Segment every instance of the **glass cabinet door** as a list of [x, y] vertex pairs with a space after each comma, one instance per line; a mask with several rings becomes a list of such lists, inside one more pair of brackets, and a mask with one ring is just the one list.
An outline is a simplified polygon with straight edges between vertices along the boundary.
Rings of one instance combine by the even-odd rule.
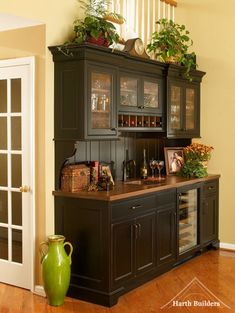
[[157, 82], [147, 81], [145, 79], [144, 84], [144, 108], [156, 109], [155, 110], [160, 108], [159, 97], [159, 85]]
[[198, 219], [198, 189], [192, 189], [187, 191], [179, 193], [179, 250], [179, 255], [191, 249], [197, 245], [198, 241], [198, 233], [197, 231], [198, 227], [197, 223]]
[[94, 129], [106, 129], [111, 127], [110, 109], [111, 91], [111, 82], [112, 78], [110, 74], [92, 72], [91, 79], [91, 127]]
[[111, 68], [110, 71], [101, 69], [99, 70], [98, 66], [96, 67], [90, 67], [89, 73], [89, 77], [88, 100], [89, 107], [88, 118], [87, 125], [88, 123], [88, 135], [100, 136], [101, 135], [116, 135], [116, 111], [114, 91], [114, 85], [116, 80], [114, 71]]
[[186, 88], [186, 101], [185, 106], [186, 104], [185, 111], [185, 118], [186, 130], [194, 130], [196, 125], [195, 124], [195, 89], [193, 88]]
[[181, 130], [182, 126], [182, 87], [174, 85], [171, 85], [170, 87], [170, 91], [169, 98], [170, 96], [169, 113], [169, 129], [173, 132], [180, 130]]
[[120, 79], [120, 106], [127, 108], [129, 107], [136, 108], [138, 107], [138, 95], [139, 79], [134, 77], [128, 76], [121, 76]]

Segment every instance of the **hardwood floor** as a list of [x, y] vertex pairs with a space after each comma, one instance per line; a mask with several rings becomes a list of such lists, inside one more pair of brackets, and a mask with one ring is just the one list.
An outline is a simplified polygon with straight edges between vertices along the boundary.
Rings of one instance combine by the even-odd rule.
[[[149, 313], [172, 312], [176, 313], [181, 312], [200, 312], [204, 313], [211, 312], [215, 313], [218, 312], [235, 312], [235, 253], [226, 251], [218, 250], [205, 253], [172, 270], [119, 298], [118, 304], [111, 308], [107, 308], [70, 298], [66, 298], [64, 306], [59, 307], [52, 307], [48, 305], [46, 299], [35, 295], [26, 290], [2, 284], [0, 284], [0, 313], [99, 313]], [[205, 300], [217, 301], [221, 300], [224, 304], [230, 307], [230, 309], [223, 306], [218, 308], [214, 307], [170, 307], [160, 308], [166, 304], [187, 286], [195, 277], [209, 289], [214, 295], [213, 297], [207, 290], [199, 290], [200, 286], [196, 286], [187, 294], [183, 294], [183, 301], [197, 299], [198, 301]], [[180, 299], [182, 302], [182, 295]]]

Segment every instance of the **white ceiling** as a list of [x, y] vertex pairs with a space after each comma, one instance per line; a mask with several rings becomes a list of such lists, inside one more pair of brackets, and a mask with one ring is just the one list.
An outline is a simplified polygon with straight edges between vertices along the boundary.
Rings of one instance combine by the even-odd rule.
[[5, 13], [1, 13], [0, 11], [0, 31], [5, 31], [14, 29], [27, 27], [40, 25], [45, 24], [41, 22], [17, 16], [12, 15]]

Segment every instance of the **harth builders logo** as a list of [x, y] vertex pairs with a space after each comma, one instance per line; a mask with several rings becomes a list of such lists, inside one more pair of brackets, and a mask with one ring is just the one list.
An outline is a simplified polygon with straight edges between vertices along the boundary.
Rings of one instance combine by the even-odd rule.
[[232, 309], [230, 307], [223, 302], [210, 291], [199, 279], [195, 277], [187, 286], [165, 305], [160, 308], [163, 309], [167, 309], [179, 307], [201, 307], [199, 308], [205, 307], [209, 307], [214, 308], [212, 307]]

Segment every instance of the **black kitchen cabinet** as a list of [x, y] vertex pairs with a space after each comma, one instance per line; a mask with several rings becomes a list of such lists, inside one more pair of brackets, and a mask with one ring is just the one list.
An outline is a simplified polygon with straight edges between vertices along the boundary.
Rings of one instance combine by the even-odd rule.
[[115, 138], [117, 134], [116, 91], [116, 69], [111, 66], [101, 66], [93, 62], [83, 60], [69, 59], [65, 62], [55, 62], [55, 107], [54, 111], [56, 123], [54, 133], [56, 140], [73, 140], [110, 138]]
[[214, 180], [204, 184], [203, 189], [203, 200], [201, 214], [200, 218], [201, 226], [201, 245], [206, 245], [210, 243], [214, 244], [214, 246], [218, 247], [218, 220], [219, 216], [218, 211], [219, 186], [219, 182], [218, 180]]
[[[182, 178], [171, 178], [174, 183], [179, 180], [180, 187], [165, 186], [163, 190], [145, 190], [143, 194], [138, 194], [141, 190], [134, 192], [135, 196], [119, 197], [116, 190], [113, 196], [119, 198], [114, 200], [107, 198], [112, 192], [85, 193], [81, 192], [77, 194], [55, 192], [56, 197], [55, 206], [55, 233], [62, 234], [72, 243], [74, 250], [72, 257], [71, 280], [68, 295], [77, 298], [108, 306], [113, 306], [121, 295], [168, 270], [211, 245], [218, 246], [218, 176], [211, 179], [202, 179], [195, 183], [191, 180], [182, 184]], [[123, 190], [129, 186], [118, 186]]]
[[163, 78], [155, 76], [144, 76], [138, 73], [123, 72], [122, 70], [119, 75], [119, 99], [118, 112], [121, 113], [129, 112], [138, 113], [152, 113], [158, 115], [162, 115], [163, 105]]
[[114, 139], [118, 137], [118, 131], [147, 132], [167, 132], [167, 138], [187, 138], [200, 137], [200, 85], [204, 72], [195, 70], [191, 72], [192, 82], [184, 77], [184, 67], [176, 65], [170, 65], [148, 59], [134, 57], [120, 51], [113, 51], [107, 48], [86, 44], [68, 47], [64, 54], [56, 47], [50, 47], [55, 65], [55, 88], [54, 92], [55, 112], [55, 140], [99, 140]]
[[155, 195], [150, 195], [149, 197], [137, 198], [125, 201], [121, 201], [112, 205], [112, 230], [111, 234], [112, 242], [112, 250], [111, 255], [113, 267], [112, 272], [112, 285], [115, 287], [127, 283], [130, 279], [149, 271], [151, 271], [155, 266], [155, 212], [156, 206]]
[[155, 212], [152, 212], [134, 219], [113, 224], [112, 227], [112, 262], [113, 266], [112, 271], [112, 286], [116, 287], [129, 281], [130, 279], [149, 271], [154, 268], [155, 264]]
[[182, 68], [171, 65], [169, 68], [167, 79], [167, 134], [168, 138], [195, 138], [200, 137], [200, 83], [202, 78], [205, 73], [204, 72], [196, 71], [192, 72], [192, 82], [183, 78]]
[[157, 207], [156, 216], [156, 242], [157, 260], [157, 264], [158, 268], [163, 267], [168, 264], [176, 261], [176, 237], [177, 239], [176, 232], [176, 190], [171, 190], [169, 191], [160, 193], [156, 195], [158, 203]]
[[99, 139], [103, 136], [106, 138], [111, 137], [115, 137], [117, 134], [117, 122], [116, 99], [116, 69], [109, 66], [99, 66], [96, 64], [89, 63], [86, 65], [87, 69], [87, 117], [85, 113], [85, 118], [84, 123], [87, 124], [87, 131], [85, 135], [88, 138], [94, 139], [98, 137]]

